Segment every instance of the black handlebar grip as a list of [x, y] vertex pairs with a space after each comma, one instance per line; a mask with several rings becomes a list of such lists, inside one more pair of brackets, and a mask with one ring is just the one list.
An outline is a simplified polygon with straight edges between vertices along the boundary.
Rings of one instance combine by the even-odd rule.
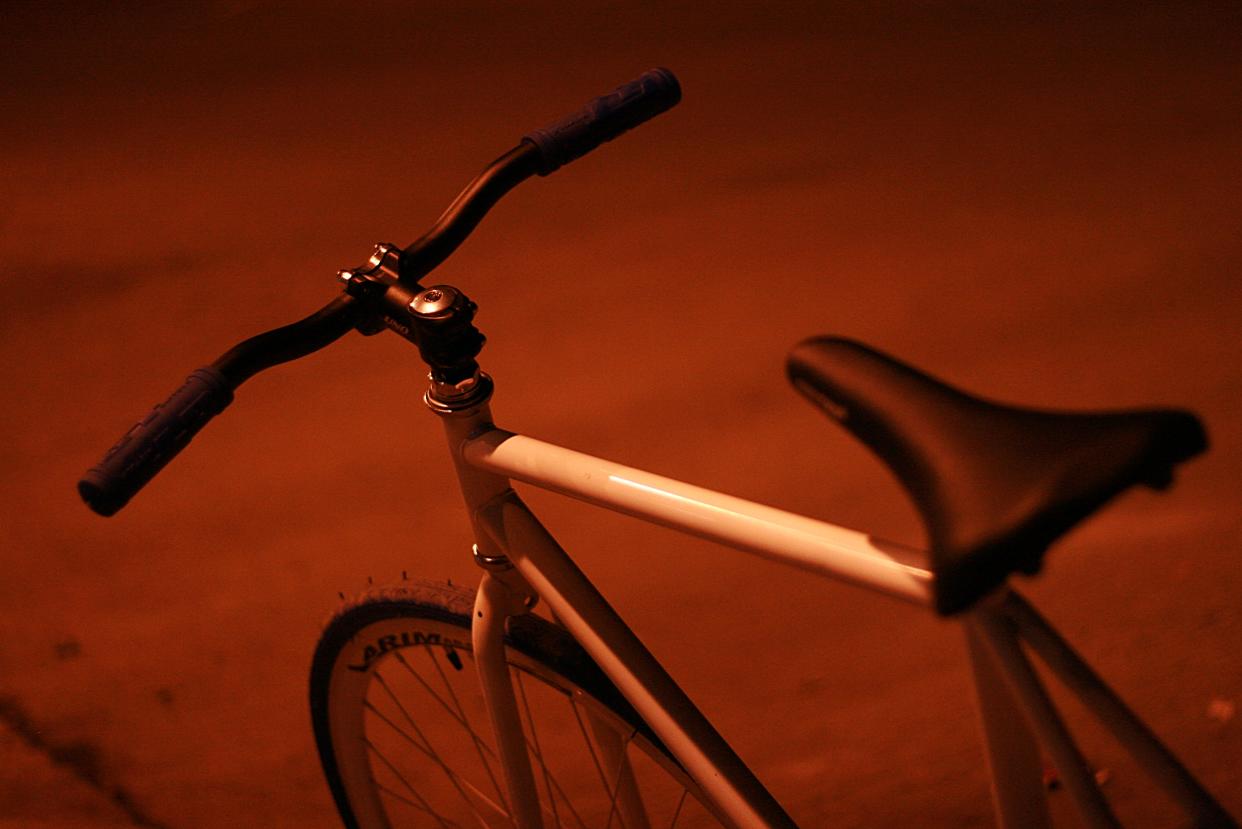
[[209, 420], [224, 409], [233, 399], [232, 385], [218, 372], [209, 367], [192, 372], [182, 387], [135, 425], [114, 445], [97, 465], [86, 472], [78, 484], [78, 491], [89, 507], [100, 515], [111, 516], [118, 511], [180, 451]]
[[666, 68], [655, 68], [608, 94], [592, 100], [580, 110], [544, 128], [524, 135], [523, 141], [534, 145], [538, 152], [538, 175], [545, 176], [628, 130], [675, 106], [681, 99], [680, 85], [673, 73]]

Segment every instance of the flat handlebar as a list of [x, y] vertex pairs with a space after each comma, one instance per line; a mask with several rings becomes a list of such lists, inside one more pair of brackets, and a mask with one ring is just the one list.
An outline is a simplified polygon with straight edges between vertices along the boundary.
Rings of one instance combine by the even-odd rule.
[[331, 343], [352, 329], [356, 322], [356, 303], [350, 296], [341, 296], [314, 314], [300, 321], [246, 340], [231, 349], [210, 365], [192, 372], [181, 387], [128, 430], [96, 465], [87, 471], [78, 482], [78, 492], [89, 507], [99, 515], [110, 516], [118, 511], [175, 456], [179, 453], [206, 424], [232, 402], [234, 389], [258, 371], [311, 353]]
[[[251, 338], [235, 346], [210, 365], [194, 371], [180, 388], [130, 429], [78, 483], [78, 492], [90, 508], [104, 517], [114, 515], [177, 454], [188, 445], [195, 434], [232, 401], [234, 389], [257, 372], [274, 365], [302, 357], [328, 345], [354, 328], [369, 331], [362, 306], [352, 296], [344, 295], [303, 320]], [[463, 190], [429, 231], [399, 254], [399, 282], [408, 288], [418, 288], [418, 281], [446, 259], [458, 247], [495, 203], [515, 186], [535, 174], [544, 176], [674, 106], [680, 99], [680, 85], [668, 69], [654, 69], [604, 96], [594, 99], [577, 112], [524, 137], [519, 145], [492, 163]]]
[[610, 93], [588, 102], [582, 109], [524, 137], [522, 142], [532, 144], [537, 148], [539, 159], [538, 172], [542, 177], [676, 105], [681, 99], [680, 85], [673, 73], [663, 68], [653, 69]]

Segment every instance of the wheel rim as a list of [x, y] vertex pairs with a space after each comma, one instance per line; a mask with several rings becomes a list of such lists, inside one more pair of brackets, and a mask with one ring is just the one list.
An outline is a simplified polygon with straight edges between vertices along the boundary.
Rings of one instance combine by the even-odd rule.
[[[479, 687], [467, 628], [460, 622], [404, 615], [381, 618], [360, 625], [338, 652], [332, 666], [325, 709], [333, 763], [325, 762], [325, 771], [338, 774], [347, 825], [399, 829], [406, 826], [459, 827], [511, 827], [503, 781]], [[625, 829], [721, 826], [701, 804], [695, 786], [652, 738], [581, 687], [576, 679], [516, 645], [506, 650], [546, 827]], [[608, 762], [607, 742], [621, 746], [624, 762]]]

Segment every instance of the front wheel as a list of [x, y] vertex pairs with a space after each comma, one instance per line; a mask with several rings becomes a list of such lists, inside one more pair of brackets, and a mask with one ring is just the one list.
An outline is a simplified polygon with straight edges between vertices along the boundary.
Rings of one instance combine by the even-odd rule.
[[[473, 660], [470, 626], [474, 592], [439, 584], [408, 582], [401, 586], [371, 591], [344, 605], [329, 622], [317, 647], [311, 669], [310, 701], [314, 732], [325, 776], [346, 827], [368, 829], [414, 826], [440, 827], [512, 827], [505, 788]], [[563, 628], [530, 614], [509, 619], [505, 653], [520, 711], [545, 826], [590, 828], [715, 827], [726, 825], [714, 817], [698, 789], [589, 656]]]

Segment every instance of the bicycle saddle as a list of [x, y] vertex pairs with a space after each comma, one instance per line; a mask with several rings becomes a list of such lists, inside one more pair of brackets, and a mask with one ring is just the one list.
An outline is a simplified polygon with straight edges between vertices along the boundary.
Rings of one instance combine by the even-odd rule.
[[928, 532], [935, 609], [944, 616], [966, 609], [1017, 570], [1031, 575], [1039, 570], [1045, 550], [1053, 541], [1120, 492], [1138, 482], [1162, 490], [1172, 482], [1173, 466], [1207, 449], [1206, 433], [1196, 415], [1181, 410], [1153, 409], [1095, 413], [1054, 412], [1010, 406], [972, 396], [858, 342], [822, 336], [801, 342], [790, 352], [786, 370], [796, 388], [871, 448], [894, 472], [915, 503]]

